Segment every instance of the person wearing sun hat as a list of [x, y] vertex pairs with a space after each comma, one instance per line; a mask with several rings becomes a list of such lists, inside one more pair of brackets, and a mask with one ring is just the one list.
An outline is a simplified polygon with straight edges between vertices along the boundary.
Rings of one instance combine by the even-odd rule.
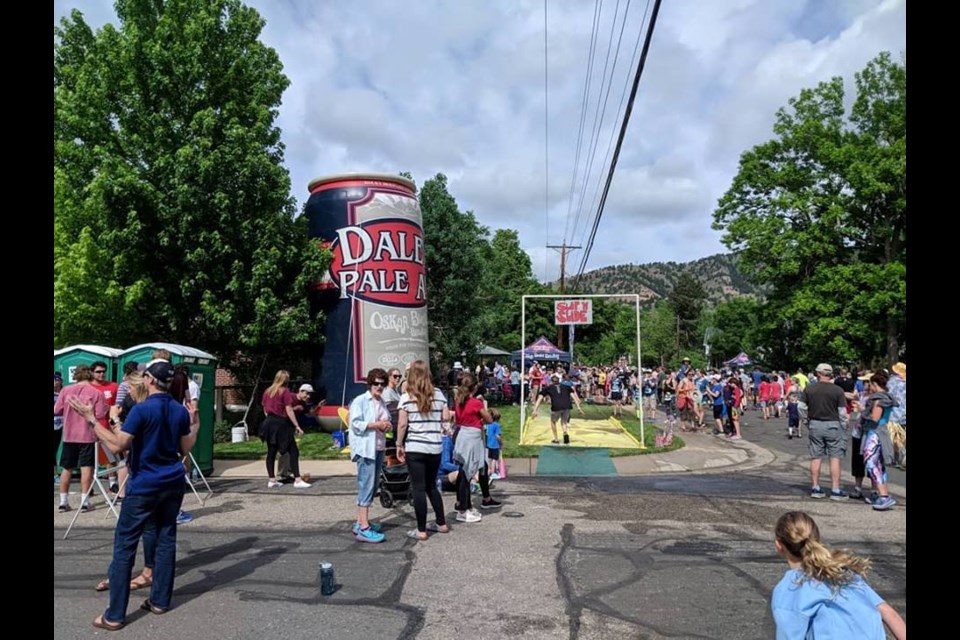
[[898, 403], [891, 413], [887, 426], [894, 449], [893, 455], [895, 464], [905, 470], [906, 454], [906, 364], [902, 362], [897, 362], [891, 368], [892, 373], [887, 384], [887, 391]]

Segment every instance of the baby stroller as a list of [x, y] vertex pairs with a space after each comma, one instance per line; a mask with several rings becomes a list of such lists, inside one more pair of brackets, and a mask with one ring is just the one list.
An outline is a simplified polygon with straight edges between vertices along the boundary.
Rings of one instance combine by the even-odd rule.
[[412, 505], [412, 492], [409, 471], [407, 465], [399, 462], [396, 456], [396, 448], [388, 448], [385, 454], [385, 461], [379, 479], [379, 492], [380, 505], [384, 508], [391, 508], [396, 504], [403, 501], [409, 501]]
[[396, 432], [398, 421], [397, 410], [395, 406], [388, 406], [391, 414], [392, 428], [386, 433], [387, 443], [384, 459], [384, 465], [381, 471], [379, 481], [379, 495], [380, 503], [383, 508], [391, 508], [396, 504], [406, 500], [412, 504], [412, 492], [409, 471], [407, 465], [398, 461], [396, 454]]

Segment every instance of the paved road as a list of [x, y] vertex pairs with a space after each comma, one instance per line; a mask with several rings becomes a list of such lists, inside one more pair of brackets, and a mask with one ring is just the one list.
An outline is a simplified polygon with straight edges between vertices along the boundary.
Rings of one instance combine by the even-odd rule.
[[[415, 638], [695, 638], [756, 639], [774, 636], [768, 595], [787, 567], [774, 553], [771, 532], [777, 517], [788, 509], [803, 509], [815, 516], [828, 543], [852, 548], [873, 558], [872, 586], [906, 617], [906, 498], [891, 512], [875, 512], [860, 502], [815, 501], [806, 497], [807, 479], [797, 458], [784, 450], [763, 467], [710, 473], [574, 479], [516, 478], [498, 483], [495, 493], [506, 503], [501, 513], [487, 513], [482, 523], [454, 525], [453, 532], [416, 543], [402, 535], [413, 525], [410, 508], [372, 511], [385, 525], [388, 538], [383, 545], [361, 545], [347, 533], [354, 511], [355, 479], [346, 477], [323, 478], [310, 490], [267, 490], [262, 479], [217, 479], [215, 494], [180, 531], [174, 610], [159, 617], [136, 610], [146, 593], [135, 591], [123, 637], [132, 639], [164, 637], [324, 639]], [[54, 629], [56, 638], [88, 638], [96, 634], [89, 624], [108, 599], [91, 588], [104, 573], [111, 555], [112, 525], [103, 508], [84, 515], [67, 541], [61, 540], [68, 517], [54, 513]], [[319, 596], [315, 569], [320, 560], [333, 561], [340, 589], [332, 597]], [[784, 439], [780, 446], [803, 448]]]

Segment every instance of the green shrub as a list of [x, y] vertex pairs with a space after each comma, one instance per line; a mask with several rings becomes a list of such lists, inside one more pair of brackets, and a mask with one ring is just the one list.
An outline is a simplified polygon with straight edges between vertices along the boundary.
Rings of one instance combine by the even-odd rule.
[[232, 438], [232, 424], [226, 421], [220, 421], [215, 424], [214, 429], [214, 443], [230, 443]]

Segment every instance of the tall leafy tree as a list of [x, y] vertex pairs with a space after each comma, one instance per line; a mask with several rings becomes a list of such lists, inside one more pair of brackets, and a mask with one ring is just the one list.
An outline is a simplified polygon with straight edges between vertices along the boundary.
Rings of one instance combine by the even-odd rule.
[[319, 278], [327, 257], [306, 239], [305, 221], [294, 221], [295, 212], [276, 119], [282, 93], [289, 84], [277, 54], [259, 41], [264, 19], [237, 0], [117, 0], [118, 26], [108, 24], [94, 33], [77, 10], [54, 29], [54, 345], [88, 340], [121, 346], [149, 339], [164, 339], [198, 346], [219, 353], [229, 365], [234, 354], [318, 340], [318, 319], [310, 319], [306, 287]]
[[447, 362], [458, 359], [464, 354], [474, 354], [480, 336], [482, 304], [480, 293], [483, 282], [484, 257], [488, 256], [487, 229], [479, 224], [472, 212], [461, 212], [454, 197], [449, 193], [446, 176], [438, 173], [434, 178], [427, 180], [419, 191], [420, 206], [423, 217], [430, 335], [434, 355]]
[[844, 81], [838, 77], [805, 90], [777, 112], [773, 139], [742, 154], [738, 173], [714, 214], [714, 228], [725, 232], [723, 243], [740, 252], [742, 268], [754, 280], [771, 285], [765, 328], [769, 334], [777, 326], [788, 340], [770, 346], [772, 359], [785, 366], [831, 359], [870, 361], [883, 353], [889, 361], [897, 358], [906, 337], [905, 309], [906, 185], [906, 64], [882, 52], [855, 76], [856, 96], [849, 111], [845, 107]]
[[697, 335], [698, 321], [706, 301], [707, 295], [702, 283], [688, 270], [684, 270], [679, 275], [668, 297], [668, 301], [674, 312], [676, 323], [676, 341], [677, 351], [697, 346], [699, 336]]
[[521, 295], [545, 292], [545, 288], [537, 282], [533, 275], [531, 260], [520, 245], [518, 231], [510, 229], [497, 229], [489, 243], [482, 267], [483, 286], [480, 295], [480, 335], [485, 343], [510, 351], [520, 348], [521, 308]]

